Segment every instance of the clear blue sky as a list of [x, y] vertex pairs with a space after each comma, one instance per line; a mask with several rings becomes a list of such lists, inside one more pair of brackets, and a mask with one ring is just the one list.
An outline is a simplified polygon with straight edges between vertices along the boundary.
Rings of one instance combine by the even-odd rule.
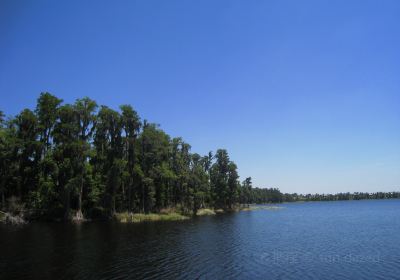
[[142, 117], [160, 124], [164, 130], [173, 136], [181, 136], [192, 145], [192, 150], [203, 154], [221, 147], [228, 149], [233, 160], [238, 164], [241, 179], [251, 175], [255, 186], [278, 187], [285, 192], [392, 191], [400, 188], [400, 1], [373, 1], [296, 1], [222, 1], [150, 1], [28, 1], [0, 0], [0, 109], [12, 116], [25, 107], [33, 108], [39, 92], [48, 91], [72, 103], [78, 97], [88, 96], [103, 104], [116, 108], [121, 104], [131, 103]]

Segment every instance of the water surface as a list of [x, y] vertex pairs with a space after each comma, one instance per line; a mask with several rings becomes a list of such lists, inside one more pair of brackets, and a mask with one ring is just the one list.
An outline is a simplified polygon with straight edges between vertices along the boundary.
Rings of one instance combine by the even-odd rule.
[[35, 223], [22, 227], [0, 226], [0, 279], [24, 279], [28, 278], [47, 279], [156, 279], [165, 278], [180, 279], [193, 278], [218, 279], [400, 279], [400, 200], [375, 200], [370, 201], [319, 202], [282, 204], [280, 210], [260, 210], [197, 218], [189, 221], [140, 224], [92, 223], [78, 225]]

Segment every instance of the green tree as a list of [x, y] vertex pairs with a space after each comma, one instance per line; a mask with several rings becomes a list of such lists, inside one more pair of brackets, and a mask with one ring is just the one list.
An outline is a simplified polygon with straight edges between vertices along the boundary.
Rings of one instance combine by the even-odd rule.
[[240, 203], [249, 205], [249, 204], [251, 200], [252, 184], [251, 177], [247, 177], [242, 183], [240, 195]]
[[228, 181], [227, 186], [228, 184], [227, 201], [227, 207], [231, 210], [238, 200], [238, 198], [239, 180], [238, 182], [239, 177], [236, 164], [234, 162], [230, 162], [228, 166]]
[[205, 205], [208, 200], [209, 186], [208, 163], [208, 157], [203, 158], [198, 154], [196, 153], [191, 156], [191, 171], [189, 185], [189, 191], [190, 195], [193, 214], [196, 215], [199, 208], [205, 207]]
[[82, 204], [85, 179], [87, 176], [89, 168], [88, 160], [90, 153], [92, 137], [95, 129], [97, 103], [86, 96], [85, 98], [76, 100], [74, 108], [76, 113], [77, 126], [78, 132], [78, 140], [77, 145], [79, 145], [78, 150], [77, 160], [79, 163], [77, 166], [77, 171], [78, 181], [79, 186], [77, 190], [78, 194], [78, 201], [76, 217], [79, 220], [83, 219], [82, 208]]
[[50, 148], [52, 132], [54, 128], [56, 122], [57, 116], [57, 112], [59, 107], [62, 102], [62, 100], [54, 96], [47, 92], [45, 92], [40, 94], [40, 96], [37, 101], [37, 106], [35, 112], [37, 116], [38, 120], [38, 127], [40, 131], [40, 141], [42, 144], [42, 150], [41, 152], [43, 157]]
[[127, 162], [126, 167], [126, 174], [125, 179], [127, 187], [127, 208], [129, 212], [132, 212], [134, 208], [134, 203], [138, 201], [137, 195], [135, 191], [135, 179], [138, 180], [136, 165], [136, 155], [135, 150], [136, 142], [141, 126], [140, 118], [137, 113], [130, 105], [121, 105], [120, 108], [122, 112], [122, 126], [125, 133], [125, 141], [124, 158]]
[[97, 170], [102, 173], [102, 179], [103, 179], [102, 183], [105, 187], [104, 200], [105, 206], [109, 215], [113, 216], [116, 211], [116, 200], [117, 192], [121, 185], [121, 179], [123, 175], [124, 166], [123, 155], [122, 126], [123, 127], [121, 116], [118, 112], [102, 105], [98, 115], [97, 128], [95, 138], [95, 143], [98, 159], [102, 160], [101, 167]]
[[70, 219], [71, 202], [71, 198], [76, 191], [80, 186], [80, 174], [82, 167], [82, 162], [81, 157], [84, 152], [79, 136], [81, 131], [78, 125], [78, 119], [76, 111], [73, 105], [66, 104], [60, 107], [58, 111], [58, 118], [54, 128], [53, 137], [55, 145], [54, 158], [57, 165], [58, 171], [57, 185], [59, 197], [63, 206], [65, 219]]
[[30, 109], [25, 109], [13, 120], [13, 124], [15, 127], [16, 136], [15, 141], [15, 149], [13, 158], [17, 160], [19, 168], [17, 182], [17, 196], [23, 201], [25, 200], [31, 191], [36, 189], [38, 181], [38, 162], [40, 158], [40, 143], [38, 140], [39, 131], [38, 126], [38, 121], [36, 115]]
[[165, 204], [163, 200], [163, 193], [165, 193], [165, 186], [162, 170], [164, 165], [168, 162], [170, 137], [165, 132], [158, 128], [158, 126], [154, 124], [150, 124], [144, 121], [143, 129], [142, 133], [138, 139], [139, 144], [138, 147], [138, 155], [141, 166], [141, 170], [143, 173], [143, 178], [141, 184], [140, 191], [141, 211], [146, 212], [159, 209]]
[[228, 176], [230, 160], [228, 154], [228, 152], [224, 149], [218, 149], [215, 155], [216, 161], [211, 167], [210, 176], [212, 192], [213, 200], [215, 208], [220, 208], [227, 209], [228, 182]]

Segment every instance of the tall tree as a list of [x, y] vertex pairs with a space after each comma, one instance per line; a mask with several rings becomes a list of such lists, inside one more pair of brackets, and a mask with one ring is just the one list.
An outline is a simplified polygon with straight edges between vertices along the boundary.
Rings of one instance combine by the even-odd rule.
[[228, 184], [227, 201], [227, 207], [231, 210], [236, 202], [237, 202], [238, 198], [238, 194], [239, 180], [238, 182], [239, 177], [236, 164], [234, 162], [230, 162], [228, 166], [228, 179], [227, 186]]
[[133, 203], [138, 200], [136, 195], [135, 197], [134, 187], [135, 189], [135, 178], [137, 178], [136, 174], [137, 170], [135, 170], [136, 157], [135, 150], [136, 140], [140, 131], [141, 124], [140, 119], [136, 111], [133, 110], [132, 106], [128, 105], [121, 105], [120, 108], [122, 112], [122, 123], [123, 129], [125, 133], [125, 153], [124, 157], [127, 162], [127, 191], [127, 195], [128, 199], [127, 204], [128, 211], [131, 212], [134, 207]]
[[191, 171], [189, 185], [189, 191], [191, 198], [191, 202], [193, 214], [196, 215], [199, 208], [205, 207], [205, 203], [207, 202], [209, 189], [209, 178], [207, 170], [208, 168], [208, 156], [206, 160], [196, 153], [191, 156]]
[[50, 148], [52, 131], [53, 131], [57, 117], [57, 111], [59, 107], [62, 102], [62, 100], [47, 92], [43, 92], [45, 93], [41, 93], [37, 101], [37, 106], [35, 110], [38, 119], [38, 123], [40, 131], [40, 140], [42, 144], [42, 158]]
[[55, 177], [57, 177], [57, 168], [53, 159], [52, 148], [52, 136], [58, 115], [58, 110], [62, 100], [47, 92], [42, 92], [37, 100], [37, 105], [35, 111], [38, 121], [40, 148], [40, 153], [38, 153], [39, 160], [38, 161], [38, 167], [39, 175], [38, 186], [36, 190], [32, 192], [31, 206], [42, 211], [45, 211], [53, 206], [56, 195], [55, 184]]
[[163, 165], [168, 162], [169, 149], [170, 137], [155, 124], [149, 124], [145, 120], [142, 133], [138, 139], [139, 145], [138, 144], [139, 152], [138, 154], [141, 165], [141, 169], [143, 173], [143, 177], [141, 185], [141, 206], [143, 212], [148, 212], [160, 208], [163, 204], [162, 195], [165, 191], [165, 184], [163, 184], [163, 179], [161, 171]]
[[80, 176], [79, 178], [82, 162], [81, 158], [82, 150], [82, 145], [80, 145], [80, 140], [79, 136], [81, 131], [77, 124], [78, 122], [77, 114], [74, 106], [68, 104], [61, 107], [58, 112], [58, 118], [54, 130], [53, 135], [55, 146], [54, 156], [58, 169], [57, 187], [59, 188], [61, 202], [63, 206], [65, 219], [70, 219], [71, 202], [71, 198], [80, 185]]
[[76, 114], [77, 125], [79, 132], [78, 137], [79, 153], [77, 159], [79, 162], [77, 174], [79, 178], [78, 197], [78, 207], [76, 215], [76, 219], [80, 220], [83, 219], [82, 208], [82, 201], [84, 186], [84, 180], [88, 170], [88, 159], [91, 146], [91, 141], [92, 137], [95, 127], [96, 115], [95, 115], [97, 106], [96, 102], [87, 97], [77, 100], [74, 107]]
[[122, 124], [121, 115], [116, 111], [104, 106], [102, 106], [98, 114], [98, 120], [95, 138], [95, 142], [97, 153], [102, 157], [105, 162], [102, 166], [103, 168], [99, 171], [106, 175], [105, 177], [106, 181], [105, 184], [106, 188], [104, 198], [105, 205], [109, 215], [113, 216], [116, 211], [116, 198], [117, 192], [121, 184], [122, 173], [124, 168], [122, 159], [123, 155], [122, 128]]
[[218, 149], [215, 155], [216, 161], [212, 166], [210, 174], [211, 184], [213, 195], [214, 204], [216, 208], [221, 208], [225, 209], [227, 206], [228, 184], [228, 177], [230, 158], [229, 160], [228, 152], [224, 149]]
[[249, 205], [251, 198], [250, 196], [252, 188], [252, 184], [251, 177], [247, 177], [242, 183], [240, 194], [240, 203]]
[[21, 200], [24, 200], [28, 194], [36, 188], [38, 180], [38, 174], [37, 165], [39, 158], [40, 148], [40, 144], [38, 140], [39, 129], [38, 128], [38, 121], [36, 115], [30, 109], [25, 109], [14, 119], [13, 124], [15, 125], [16, 135], [16, 146], [14, 157], [18, 160], [19, 168], [19, 176], [17, 190], [18, 195]]

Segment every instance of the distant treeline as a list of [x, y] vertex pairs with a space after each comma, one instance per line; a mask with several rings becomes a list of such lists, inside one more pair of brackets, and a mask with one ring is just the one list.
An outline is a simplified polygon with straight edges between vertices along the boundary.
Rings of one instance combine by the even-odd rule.
[[250, 176], [240, 183], [236, 164], [230, 159], [227, 151], [223, 149], [202, 156], [196, 153], [192, 153], [190, 145], [181, 138], [172, 138], [155, 124], [141, 120], [136, 111], [129, 105], [121, 105], [117, 111], [105, 106], [98, 106], [96, 102], [88, 98], [79, 99], [73, 104], [63, 104], [62, 100], [49, 93], [42, 93], [38, 99], [35, 110], [25, 109], [16, 116], [6, 119], [0, 111], [0, 209], [7, 211], [26, 209], [33, 211], [36, 215], [55, 218], [111, 217], [117, 212], [159, 212], [166, 208], [175, 208], [184, 213], [195, 214], [202, 207], [230, 210], [241, 204], [300, 201], [363, 199], [380, 198], [398, 198], [400, 193], [381, 193], [373, 194], [363, 193], [328, 195], [310, 195], [282, 194], [277, 188], [253, 188]]
[[368, 193], [358, 192], [352, 193], [346, 192], [348, 193], [326, 194], [305, 194], [307, 195], [301, 194], [283, 194], [282, 197], [283, 201], [289, 202], [298, 201], [326, 201], [347, 200], [353, 200], [376, 199], [383, 199], [400, 198], [400, 192], [384, 192]]
[[350, 200], [379, 199], [383, 199], [400, 198], [400, 192], [385, 192], [367, 193], [359, 192], [351, 193], [323, 194], [313, 194], [281, 193], [279, 189], [273, 188], [252, 188], [249, 199], [250, 203], [255, 203], [259, 204], [264, 203], [277, 203], [286, 202], [309, 201], [327, 201]]

